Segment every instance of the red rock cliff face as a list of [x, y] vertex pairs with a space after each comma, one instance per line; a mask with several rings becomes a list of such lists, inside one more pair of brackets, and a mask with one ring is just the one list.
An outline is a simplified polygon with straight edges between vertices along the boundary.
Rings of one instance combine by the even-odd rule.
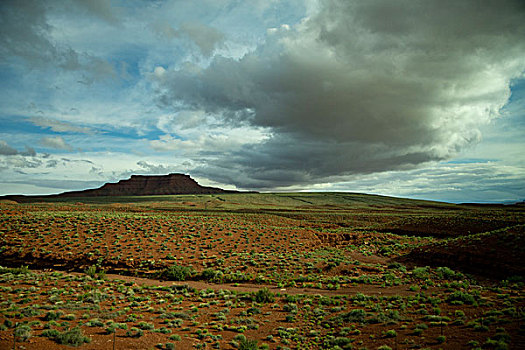
[[69, 192], [63, 193], [58, 196], [66, 197], [80, 197], [103, 196], [132, 196], [155, 195], [197, 194], [233, 193], [237, 191], [228, 191], [217, 188], [201, 186], [188, 175], [180, 174], [171, 174], [167, 175], [156, 176], [136, 175], [132, 175], [130, 179], [126, 180], [122, 180], [117, 183], [108, 183], [97, 189]]

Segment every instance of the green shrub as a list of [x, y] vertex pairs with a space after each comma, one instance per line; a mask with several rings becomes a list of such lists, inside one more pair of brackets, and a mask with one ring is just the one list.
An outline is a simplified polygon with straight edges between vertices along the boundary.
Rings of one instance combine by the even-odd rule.
[[248, 309], [247, 308], [246, 313], [249, 315], [254, 315], [262, 313], [260, 312], [262, 311], [258, 308], [256, 307], [252, 307]]
[[44, 324], [44, 329], [50, 329], [52, 327], [58, 327], [61, 325], [58, 322], [54, 321], [50, 321]]
[[53, 320], [57, 320], [61, 317], [63, 313], [60, 311], [55, 312], [51, 311], [48, 311], [44, 317], [44, 320], [49, 321]]
[[84, 336], [83, 332], [79, 327], [75, 327], [75, 328], [68, 330], [58, 334], [55, 339], [59, 344], [74, 346], [79, 346], [84, 343], [88, 343], [92, 340], [88, 337]]
[[143, 330], [150, 330], [154, 329], [154, 325], [150, 323], [144, 322], [139, 322], [138, 327], [139, 328]]
[[88, 321], [85, 325], [88, 327], [103, 327], [104, 325], [104, 323], [98, 319], [96, 318]]
[[160, 277], [167, 280], [179, 281], [183, 281], [190, 278], [193, 274], [193, 269], [189, 267], [175, 264], [173, 264], [161, 272]]
[[416, 336], [419, 336], [423, 334], [423, 329], [419, 328], [416, 328], [413, 332], [412, 334]]
[[19, 339], [20, 341], [24, 342], [29, 339], [32, 335], [32, 328], [27, 325], [20, 325], [15, 329], [14, 334], [15, 338]]
[[439, 344], [441, 344], [445, 342], [446, 341], [446, 337], [443, 335], [441, 335], [436, 338], [436, 339]]
[[224, 277], [224, 273], [220, 270], [206, 269], [200, 274], [201, 279], [213, 282], [222, 282], [222, 281]]
[[126, 330], [127, 328], [127, 324], [125, 323], [120, 323], [109, 321], [111, 322], [108, 322], [107, 326], [105, 329], [105, 330], [107, 334], [111, 334], [115, 332], [117, 329], [121, 329]]
[[84, 270], [84, 273], [92, 278], [102, 280], [106, 278], [106, 274], [104, 270], [99, 269], [98, 271], [97, 268], [95, 265], [93, 265]]
[[373, 317], [368, 320], [367, 319], [367, 323], [380, 323], [393, 324], [397, 323], [397, 321], [401, 319], [401, 315], [400, 317], [398, 310], [390, 310], [386, 312], [381, 312], [376, 315], [378, 316]]
[[366, 313], [363, 309], [355, 309], [351, 311], [346, 313], [343, 313], [339, 315], [332, 318], [331, 321], [333, 323], [344, 323], [359, 322], [363, 322], [365, 321]]
[[155, 330], [158, 331], [158, 332], [163, 334], [167, 334], [171, 333], [171, 330], [164, 327], [159, 328], [161, 329]]
[[240, 340], [238, 344], [239, 344], [238, 347], [239, 350], [257, 350], [259, 349], [257, 340], [250, 340], [245, 338], [241, 340]]
[[470, 305], [475, 304], [475, 297], [472, 295], [468, 293], [460, 291], [455, 291], [454, 293], [450, 294], [447, 298], [447, 302], [451, 303], [452, 304], [468, 304]]
[[54, 329], [45, 329], [41, 334], [42, 337], [46, 337], [51, 339], [55, 339], [60, 333], [58, 330]]
[[35, 320], [36, 321], [32, 321], [27, 324], [32, 327], [34, 326], [37, 327], [41, 327], [43, 326], [42, 322]]
[[473, 331], [481, 332], [485, 332], [489, 331], [489, 327], [485, 325], [477, 324], [475, 324], [473, 328], [475, 330]]
[[394, 330], [389, 330], [385, 332], [385, 337], [390, 338], [396, 337], [397, 335], [396, 331]]
[[466, 344], [472, 348], [478, 348], [479, 346], [479, 342], [475, 340], [471, 340]]
[[503, 330], [499, 329], [501, 330], [497, 330], [497, 333], [491, 338], [498, 341], [502, 341], [508, 343], [512, 340], [511, 339], [510, 335]]
[[352, 339], [351, 338], [343, 337], [337, 337], [333, 340], [332, 344], [335, 346], [344, 347], [351, 343], [352, 341]]
[[138, 338], [144, 335], [142, 330], [135, 327], [133, 327], [128, 331], [127, 331], [125, 335], [127, 337]]
[[465, 317], [465, 315], [464, 311], [460, 310], [455, 310], [454, 315], [457, 317], [461, 317], [459, 318]]
[[465, 278], [463, 274], [459, 272], [455, 272], [455, 271], [447, 267], [438, 267], [436, 270], [436, 274], [442, 279], [447, 279], [449, 280]]
[[412, 273], [413, 277], [420, 279], [425, 279], [429, 277], [429, 268], [428, 266], [426, 267], [417, 267], [413, 269]]
[[268, 288], [264, 288], [260, 289], [256, 292], [254, 296], [254, 300], [259, 303], [266, 303], [273, 302], [275, 299], [274, 294], [270, 292]]
[[484, 349], [485, 347], [497, 350], [507, 350], [509, 346], [508, 345], [507, 343], [501, 340], [496, 340], [489, 338], [488, 337], [484, 345]]

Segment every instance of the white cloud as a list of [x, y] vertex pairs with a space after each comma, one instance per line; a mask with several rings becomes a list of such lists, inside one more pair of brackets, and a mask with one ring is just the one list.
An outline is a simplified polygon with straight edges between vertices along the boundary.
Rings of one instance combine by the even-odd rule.
[[193, 149], [193, 150], [197, 151], [196, 147], [197, 143], [192, 140], [185, 140], [177, 139], [170, 135], [161, 135], [158, 140], [154, 140], [150, 141], [150, 144], [153, 149], [159, 151], [168, 151], [185, 150], [189, 150]]
[[164, 175], [175, 172], [179, 171], [181, 170], [177, 168], [172, 166], [168, 166], [160, 164], [152, 164], [148, 162], [144, 161], [138, 161], [137, 164], [142, 169], [141, 173], [144, 174], [157, 174]]
[[202, 134], [195, 138], [189, 139], [183, 139], [177, 138], [169, 134], [162, 135], [156, 140], [151, 140], [150, 144], [153, 149], [157, 151], [180, 151], [184, 154], [201, 155], [205, 157], [215, 156], [222, 153], [241, 149], [245, 145], [257, 140], [261, 140], [268, 137], [261, 131], [248, 129], [233, 129], [220, 132]]
[[88, 127], [78, 126], [68, 122], [65, 122], [48, 118], [40, 117], [32, 117], [28, 119], [33, 123], [33, 124], [44, 128], [48, 128], [55, 132], [65, 132], [84, 133], [88, 134], [93, 133], [93, 129]]
[[65, 141], [61, 136], [56, 136], [54, 137], [50, 136], [48, 137], [44, 137], [40, 140], [40, 144], [45, 147], [57, 149], [62, 150], [67, 150], [71, 151], [73, 148], [68, 144]]
[[156, 68], [155, 66], [154, 72], [153, 72], [157, 79], [158, 78], [162, 78], [162, 77], [166, 71], [163, 67], [159, 66], [157, 66]]
[[198, 22], [186, 22], [181, 25], [181, 31], [191, 39], [198, 47], [204, 56], [211, 56], [211, 55], [215, 49], [224, 43], [225, 38], [224, 34], [216, 29]]
[[442, 163], [420, 169], [403, 172], [389, 172], [357, 177], [353, 180], [324, 186], [319, 190], [326, 191], [338, 191], [350, 189], [354, 192], [372, 193], [385, 195], [456, 202], [485, 202], [522, 201], [525, 197], [525, 180], [522, 175], [525, 171], [525, 167], [504, 165], [499, 162], [475, 160], [463, 163]]
[[43, 163], [42, 159], [35, 157], [30, 157], [19, 155], [13, 156], [0, 159], [0, 167], [5, 169], [20, 168], [39, 168]]

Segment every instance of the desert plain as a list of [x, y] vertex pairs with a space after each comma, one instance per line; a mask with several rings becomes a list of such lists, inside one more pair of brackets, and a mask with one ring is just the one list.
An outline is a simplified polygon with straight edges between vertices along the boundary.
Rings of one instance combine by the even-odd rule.
[[20, 203], [4, 199], [0, 204], [0, 349], [14, 349], [129, 349], [525, 349], [524, 287], [525, 205], [503, 205], [453, 204], [350, 193], [229, 193], [225, 194], [122, 197], [56, 198]]

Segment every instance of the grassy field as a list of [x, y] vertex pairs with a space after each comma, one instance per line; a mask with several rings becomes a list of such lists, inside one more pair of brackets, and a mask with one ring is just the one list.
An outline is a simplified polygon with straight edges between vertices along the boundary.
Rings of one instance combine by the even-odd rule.
[[280, 349], [525, 349], [524, 286], [525, 206], [459, 205], [348, 193], [300, 193], [242, 194], [44, 199], [31, 203], [0, 201], [0, 348], [43, 349], [77, 346], [84, 349], [255, 349], [259, 348]]

